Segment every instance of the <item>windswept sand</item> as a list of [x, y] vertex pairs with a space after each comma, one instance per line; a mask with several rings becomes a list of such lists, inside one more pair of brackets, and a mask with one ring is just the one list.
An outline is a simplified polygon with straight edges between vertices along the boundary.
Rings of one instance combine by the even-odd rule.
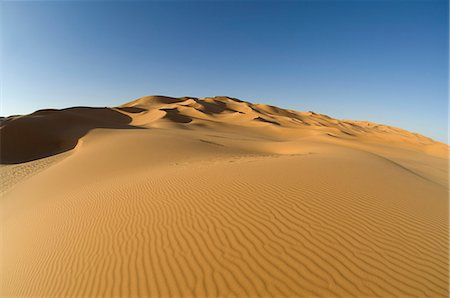
[[43, 111], [7, 119], [0, 130], [2, 195], [0, 201], [2, 236], [0, 267], [0, 296], [150, 296], [154, 297], [281, 296], [379, 296], [383, 297], [406, 296], [449, 297], [448, 232], [448, 146], [400, 129], [368, 122], [336, 120], [321, 114], [294, 111], [222, 97], [200, 98], [145, 97], [116, 108], [75, 108]]

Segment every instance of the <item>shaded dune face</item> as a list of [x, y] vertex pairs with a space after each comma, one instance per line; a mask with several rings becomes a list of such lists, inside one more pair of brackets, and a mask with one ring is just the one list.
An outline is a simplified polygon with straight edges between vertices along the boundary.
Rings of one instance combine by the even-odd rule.
[[192, 120], [193, 119], [187, 116], [186, 116], [179, 112], [177, 108], [174, 108], [170, 109], [160, 109], [165, 112], [166, 112], [166, 115], [164, 117], [174, 122], [179, 123], [190, 123]]
[[[131, 117], [109, 108], [75, 107], [61, 110], [41, 110], [25, 116], [21, 116], [6, 120], [2, 122], [0, 130], [0, 159], [2, 164], [12, 164], [26, 162], [46, 157], [71, 150], [77, 145], [79, 139], [92, 129], [99, 128], [126, 129], [135, 127], [128, 125], [131, 121]], [[137, 108], [124, 108], [129, 112], [134, 112]]]

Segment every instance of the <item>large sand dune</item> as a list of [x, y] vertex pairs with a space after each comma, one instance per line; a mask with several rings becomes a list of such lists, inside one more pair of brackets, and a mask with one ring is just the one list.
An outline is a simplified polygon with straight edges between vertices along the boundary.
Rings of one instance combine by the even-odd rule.
[[39, 111], [29, 115], [5, 118], [0, 129], [2, 194], [0, 202], [2, 231], [0, 296], [150, 296], [154, 297], [281, 296], [373, 296], [390, 297], [396, 296], [449, 297], [448, 230], [448, 146], [420, 135], [396, 128], [368, 122], [339, 120], [311, 112], [300, 112], [223, 97], [197, 99], [155, 96], [142, 98], [115, 108], [78, 108]]

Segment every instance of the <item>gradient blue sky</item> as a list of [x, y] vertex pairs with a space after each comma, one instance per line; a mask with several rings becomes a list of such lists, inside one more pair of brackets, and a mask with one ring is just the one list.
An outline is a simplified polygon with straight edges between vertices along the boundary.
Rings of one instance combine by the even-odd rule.
[[198, 97], [226, 95], [257, 103], [264, 103], [305, 111], [311, 110], [341, 119], [367, 120], [397, 126], [447, 142], [448, 92], [448, 1], [368, 1], [193, 1], [109, 2], [97, 1], [53, 2], [1, 2], [1, 27], [2, 115], [21, 114], [44, 108], [59, 108], [78, 105], [95, 106], [115, 106], [145, 95], [193, 96]]

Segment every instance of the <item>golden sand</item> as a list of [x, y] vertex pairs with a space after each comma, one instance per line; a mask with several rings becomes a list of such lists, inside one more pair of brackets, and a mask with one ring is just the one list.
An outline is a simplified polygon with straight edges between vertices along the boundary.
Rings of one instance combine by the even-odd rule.
[[221, 97], [199, 99], [198, 98], [145, 97], [116, 108], [79, 108], [40, 111], [26, 116], [9, 118], [0, 130], [2, 160], [5, 164], [0, 168], [3, 195], [0, 200], [2, 234], [1, 241], [1, 296], [150, 296], [154, 297], [283, 296], [392, 296], [414, 296], [445, 297], [449, 296], [448, 233], [448, 146], [425, 137], [396, 128], [367, 122], [337, 120], [321, 114], [288, 110]]

